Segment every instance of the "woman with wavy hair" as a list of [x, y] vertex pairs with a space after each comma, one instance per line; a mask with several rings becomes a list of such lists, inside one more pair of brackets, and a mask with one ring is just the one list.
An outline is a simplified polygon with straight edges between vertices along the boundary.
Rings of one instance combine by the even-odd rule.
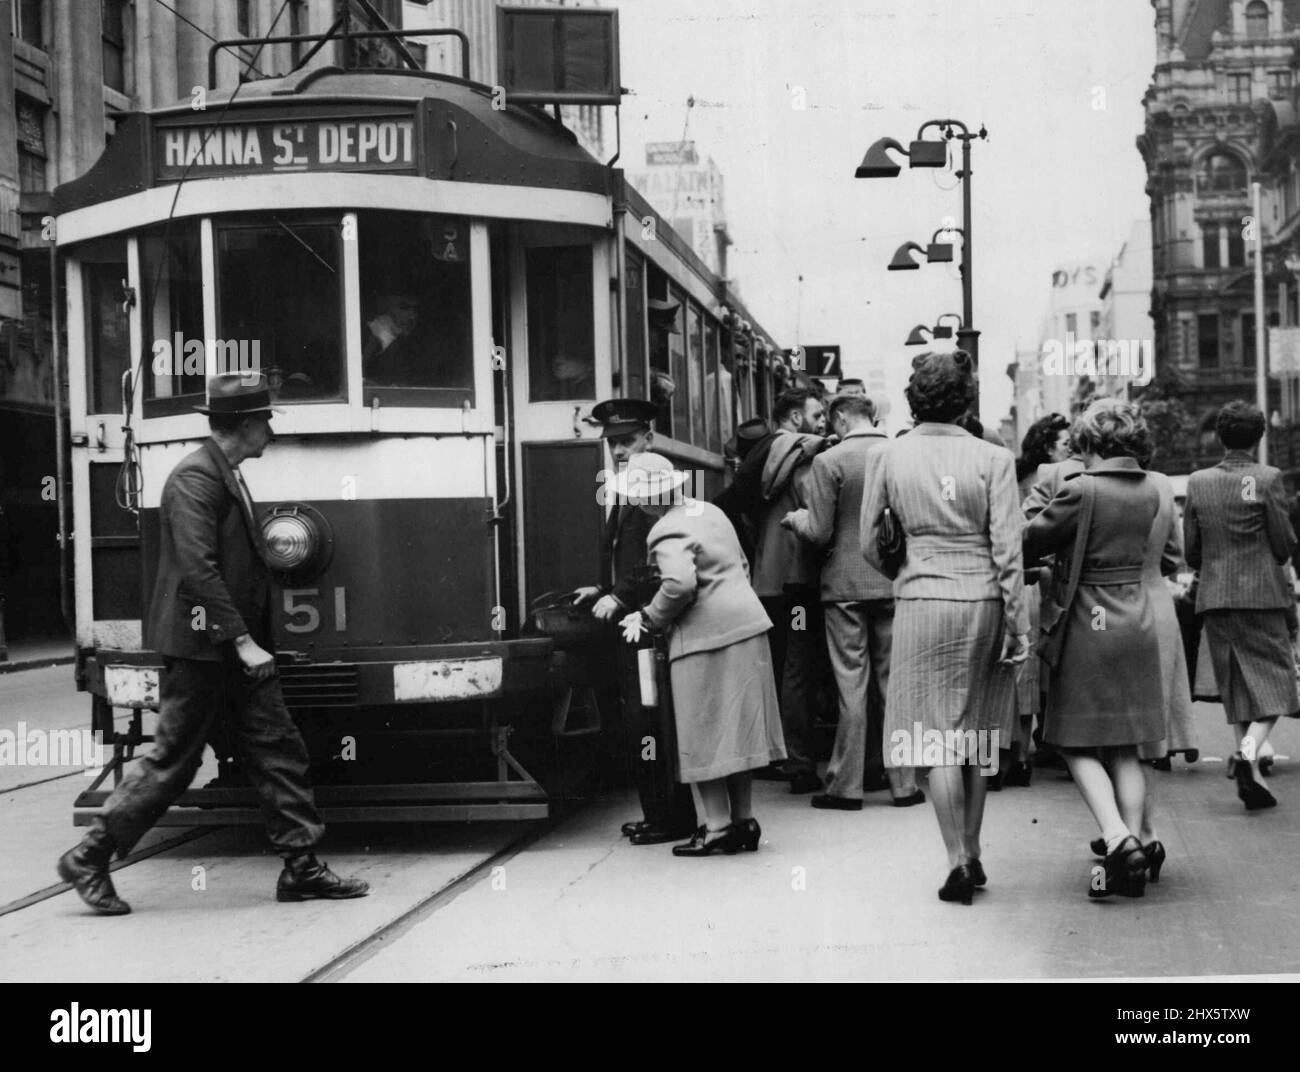
[[970, 905], [976, 888], [988, 883], [981, 859], [980, 836], [988, 777], [996, 766], [1000, 729], [1014, 705], [1015, 665], [1028, 658], [1028, 620], [1024, 603], [1019, 500], [1011, 452], [965, 432], [959, 423], [976, 397], [977, 385], [967, 353], [927, 353], [916, 358], [906, 394], [916, 423], [906, 438], [892, 440], [868, 453], [860, 528], [863, 554], [875, 568], [886, 571], [879, 544], [883, 515], [888, 509], [905, 534], [906, 556], [894, 580], [895, 613], [885, 720], [885, 757], [888, 767], [930, 767], [930, 793], [948, 856], [950, 873], [938, 897]]
[[1025, 528], [1025, 559], [1032, 562], [1045, 554], [1057, 555], [1058, 580], [1064, 575], [1059, 658], [1051, 673], [1043, 739], [1063, 753], [1071, 774], [1101, 830], [1106, 852], [1103, 866], [1094, 870], [1088, 896], [1143, 896], [1150, 862], [1137, 835], [1142, 829], [1147, 787], [1138, 749], [1164, 739], [1165, 687], [1157, 670], [1161, 665], [1157, 607], [1145, 579], [1149, 543], [1162, 506], [1160, 488], [1139, 463], [1152, 454], [1148, 429], [1136, 404], [1105, 398], [1091, 404], [1075, 425], [1074, 444], [1087, 469], [1065, 480], [1058, 494]]

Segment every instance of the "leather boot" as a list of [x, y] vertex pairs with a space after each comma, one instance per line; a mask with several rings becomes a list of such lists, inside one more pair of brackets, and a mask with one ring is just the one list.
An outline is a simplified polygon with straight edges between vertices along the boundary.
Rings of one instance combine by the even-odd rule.
[[347, 899], [365, 896], [369, 891], [368, 883], [358, 879], [344, 879], [334, 873], [312, 853], [304, 852], [285, 857], [285, 865], [277, 884], [277, 900], [283, 902], [296, 902], [311, 899]]
[[124, 915], [130, 913], [130, 906], [117, 895], [109, 874], [109, 866], [115, 846], [106, 831], [101, 826], [93, 826], [79, 844], [61, 856], [57, 864], [58, 876], [73, 887], [86, 905], [101, 915]]

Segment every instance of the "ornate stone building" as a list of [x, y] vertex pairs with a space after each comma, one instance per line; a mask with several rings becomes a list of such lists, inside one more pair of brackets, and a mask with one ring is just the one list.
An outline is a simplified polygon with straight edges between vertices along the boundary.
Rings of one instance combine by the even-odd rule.
[[[1227, 400], [1255, 398], [1255, 339], [1250, 184], [1258, 178], [1264, 188], [1262, 232], [1266, 245], [1268, 323], [1294, 323], [1294, 300], [1282, 293], [1292, 276], [1272, 250], [1283, 215], [1279, 177], [1287, 168], [1274, 146], [1279, 128], [1292, 126], [1296, 101], [1297, 43], [1300, 38], [1300, 0], [1154, 0], [1158, 60], [1145, 98], [1146, 124], [1137, 144], [1147, 166], [1152, 234], [1153, 281], [1151, 311], [1155, 327], [1157, 387], [1182, 399], [1192, 421], [1184, 442], [1160, 460], [1161, 468], [1180, 473], [1218, 460], [1219, 452], [1213, 430], [1214, 414]], [[1283, 421], [1281, 384], [1269, 379], [1269, 412]]]

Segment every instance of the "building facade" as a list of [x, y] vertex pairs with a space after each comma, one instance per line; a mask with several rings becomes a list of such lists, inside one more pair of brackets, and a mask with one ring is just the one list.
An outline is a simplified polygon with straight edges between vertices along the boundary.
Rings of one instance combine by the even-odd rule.
[[[1182, 472], [1214, 462], [1220, 454], [1212, 425], [1218, 409], [1229, 400], [1256, 398], [1256, 355], [1252, 249], [1257, 230], [1265, 245], [1267, 323], [1294, 323], [1294, 278], [1278, 254], [1280, 228], [1290, 235], [1296, 202], [1288, 129], [1294, 125], [1296, 94], [1295, 36], [1300, 30], [1300, 0], [1154, 0], [1157, 56], [1152, 82], [1144, 98], [1147, 122], [1137, 144], [1147, 168], [1152, 238], [1152, 312], [1158, 387], [1183, 401], [1191, 420], [1184, 443], [1161, 463], [1170, 472]], [[1283, 424], [1281, 383], [1270, 376], [1267, 408], [1276, 428]], [[1263, 187], [1262, 219], [1253, 220], [1251, 184], [1258, 179]]]

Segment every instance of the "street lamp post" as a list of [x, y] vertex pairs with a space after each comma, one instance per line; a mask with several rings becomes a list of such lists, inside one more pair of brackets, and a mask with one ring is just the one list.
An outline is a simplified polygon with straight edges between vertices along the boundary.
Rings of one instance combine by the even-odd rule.
[[[948, 141], [955, 137], [962, 141], [962, 168], [959, 174], [963, 189], [962, 251], [960, 269], [962, 280], [962, 326], [957, 329], [958, 345], [970, 354], [973, 368], [979, 374], [979, 333], [974, 326], [973, 299], [971, 179], [971, 143], [975, 138], [984, 139], [988, 135], [983, 125], [977, 133], [972, 133], [963, 122], [953, 119], [934, 119], [923, 124], [907, 150], [892, 138], [881, 138], [870, 147], [854, 176], [860, 178], [892, 178], [898, 175], [900, 168], [888, 155], [887, 150], [892, 149], [909, 157], [909, 167], [944, 167], [947, 163], [947, 152], [944, 143], [924, 140], [926, 129], [940, 127]], [[974, 407], [975, 416], [979, 415], [979, 401], [977, 396]]]

